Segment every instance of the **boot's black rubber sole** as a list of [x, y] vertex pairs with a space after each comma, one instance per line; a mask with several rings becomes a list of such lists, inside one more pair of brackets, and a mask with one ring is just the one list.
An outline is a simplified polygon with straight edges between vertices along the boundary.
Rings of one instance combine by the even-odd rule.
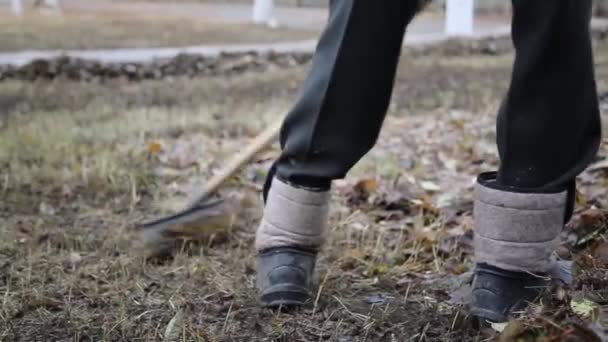
[[307, 293], [305, 289], [289, 289], [285, 290], [277, 289], [269, 289], [266, 294], [261, 294], [260, 299], [264, 307], [275, 308], [282, 307], [286, 307], [303, 306], [309, 303], [311, 296]]

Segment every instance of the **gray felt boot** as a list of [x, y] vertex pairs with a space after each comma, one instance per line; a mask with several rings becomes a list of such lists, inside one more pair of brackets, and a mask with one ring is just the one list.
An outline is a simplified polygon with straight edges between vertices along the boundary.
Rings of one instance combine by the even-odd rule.
[[559, 235], [563, 227], [566, 208], [567, 195], [566, 191], [554, 193], [518, 193], [499, 190], [493, 187], [493, 180], [486, 175], [482, 175], [476, 187], [476, 200], [474, 205], [475, 245], [475, 257], [477, 265], [474, 276], [472, 294], [471, 313], [481, 319], [494, 322], [503, 322], [508, 320], [509, 316], [525, 309], [550, 283], [550, 271], [556, 267], [556, 260], [554, 254], [559, 242]]
[[330, 194], [329, 190], [301, 189], [275, 178], [272, 182], [267, 197], [262, 220], [256, 234], [256, 247], [258, 254], [257, 284], [261, 303], [265, 306], [272, 307], [280, 307], [304, 305], [312, 299], [312, 293], [313, 277], [317, 252], [324, 242], [328, 216]]

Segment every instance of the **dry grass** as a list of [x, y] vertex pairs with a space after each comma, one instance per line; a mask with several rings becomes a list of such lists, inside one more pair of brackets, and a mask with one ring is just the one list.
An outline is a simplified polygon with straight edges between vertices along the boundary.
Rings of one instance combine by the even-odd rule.
[[[151, 262], [133, 251], [129, 227], [135, 222], [160, 215], [165, 201], [181, 200], [211, 173], [229, 152], [239, 148], [266, 123], [281, 117], [295, 98], [305, 68], [223, 78], [100, 84], [7, 82], [0, 85], [0, 253], [0, 340], [147, 341], [151, 340], [198, 341], [302, 340], [307, 341], [479, 340], [483, 334], [468, 327], [466, 310], [448, 303], [450, 284], [471, 265], [466, 248], [455, 247], [446, 254], [444, 233], [469, 230], [470, 213], [465, 209], [453, 224], [446, 221], [447, 209], [436, 209], [442, 193], [449, 193], [470, 204], [468, 181], [476, 172], [496, 165], [492, 144], [493, 116], [506, 84], [510, 62], [490, 63], [491, 57], [478, 57], [486, 68], [463, 63], [412, 61], [405, 58], [399, 73], [392, 109], [377, 147], [358, 164], [347, 181], [337, 183], [330, 239], [318, 262], [318, 301], [295, 314], [262, 310], [256, 306], [252, 242], [259, 209], [240, 219], [234, 230], [205, 244], [187, 245], [171, 259]], [[260, 184], [269, 161], [278, 152], [276, 146], [242, 173], [239, 190], [243, 181]], [[374, 179], [379, 188], [367, 195], [354, 194], [352, 185], [359, 179]], [[419, 181], [435, 182], [443, 192], [423, 191]], [[465, 113], [447, 120], [445, 114], [455, 108]], [[153, 141], [161, 145], [163, 151], [159, 155], [148, 148]], [[447, 242], [467, 241], [463, 235]], [[437, 159], [447, 166], [438, 168]]]
[[30, 13], [20, 19], [12, 17], [7, 13], [0, 12], [0, 52], [33, 49], [78, 49], [125, 48], [202, 45], [249, 43], [263, 43], [281, 41], [309, 39], [314, 37], [311, 33], [283, 28], [276, 30], [256, 25], [223, 23], [172, 16], [151, 16], [104, 12], [100, 13], [90, 12], [68, 12], [61, 16]]

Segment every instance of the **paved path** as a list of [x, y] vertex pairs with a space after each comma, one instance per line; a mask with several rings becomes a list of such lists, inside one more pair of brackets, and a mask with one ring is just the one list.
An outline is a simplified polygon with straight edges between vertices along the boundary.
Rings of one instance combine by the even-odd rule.
[[[87, 50], [34, 50], [15, 52], [0, 53], [0, 64], [24, 65], [36, 59], [48, 59], [64, 56], [97, 60], [101, 62], [146, 62], [158, 59], [170, 58], [182, 53], [200, 54], [207, 56], [216, 56], [222, 52], [244, 52], [248, 51], [267, 52], [313, 52], [318, 41], [312, 40], [291, 42], [279, 42], [264, 44], [209, 45], [201, 46], [149, 48]], [[102, 16], [104, 11], [133, 13], [133, 6], [141, 5], [138, 14], [156, 15], [160, 12], [167, 11], [167, 15], [175, 16], [184, 15], [196, 15], [199, 20], [230, 22], [249, 22], [250, 6], [239, 5], [195, 4], [168, 6], [164, 3], [114, 3], [110, 6], [104, 7], [104, 0], [85, 2], [72, 0], [68, 0], [66, 6], [72, 10], [83, 11], [98, 11]], [[449, 38], [443, 33], [443, 18], [432, 13], [416, 18], [409, 27], [403, 44], [407, 46], [436, 43]], [[290, 23], [289, 27], [321, 32], [327, 17], [327, 10], [315, 8], [279, 8], [276, 13], [280, 23]], [[494, 18], [477, 18], [475, 38], [509, 34], [509, 26], [502, 20]]]
[[[170, 58], [182, 53], [188, 53], [215, 56], [223, 52], [245, 52], [249, 51], [266, 52], [313, 52], [316, 45], [316, 39], [296, 42], [281, 42], [265, 44], [213, 45], [202, 46], [122, 49], [84, 50], [36, 50], [6, 53], [0, 53], [0, 64], [24, 65], [36, 59], [47, 59], [63, 56], [97, 60], [101, 62], [145, 62], [157, 59]], [[248, 22], [251, 8], [245, 5], [207, 4], [192, 4], [180, 5], [163, 3], [137, 2], [120, 3], [103, 0], [90, 1], [64, 0], [66, 8], [82, 11], [96, 11], [103, 15], [103, 11], [135, 13], [146, 15], [158, 15], [162, 14], [174, 16], [184, 15], [195, 16], [200, 20], [210, 20], [228, 22]], [[443, 30], [443, 18], [435, 13], [420, 15], [410, 25], [404, 41], [405, 46], [437, 43], [448, 39]], [[318, 32], [323, 28], [327, 15], [326, 9], [310, 8], [278, 8], [277, 13], [278, 23], [290, 23], [290, 27], [312, 30]], [[510, 34], [510, 27], [506, 17], [477, 17], [475, 24], [475, 33], [473, 39], [495, 36], [504, 36]], [[594, 22], [594, 24], [606, 27], [606, 21]]]
[[[100, 13], [107, 12], [137, 13], [139, 15], [185, 17], [196, 20], [216, 22], [245, 23], [251, 20], [252, 4], [193, 3], [181, 3], [138, 1], [131, 1], [125, 2], [106, 0], [62, 0], [63, 6], [76, 11], [96, 12]], [[328, 16], [328, 8], [294, 7], [277, 7], [274, 13], [279, 24], [290, 28], [320, 32], [326, 23]], [[436, 13], [424, 12], [414, 20], [408, 29], [409, 34], [414, 34], [434, 32], [441, 32], [443, 28], [443, 18]], [[485, 16], [476, 19], [476, 29], [480, 31], [491, 30], [508, 23], [508, 19], [503, 16]]]
[[[34, 50], [5, 53], [0, 53], [0, 65], [9, 64], [19, 66], [26, 64], [36, 59], [50, 59], [65, 56], [95, 60], [106, 63], [111, 62], [147, 62], [159, 59], [165, 59], [174, 57], [180, 54], [197, 54], [210, 57], [219, 55], [223, 52], [248, 52], [252, 51], [260, 53], [275, 52], [306, 52], [313, 53], [318, 40], [304, 40], [306, 41], [258, 44], [209, 45], [203, 46], [175, 47], [119, 49], [81, 50]], [[404, 46], [412, 46], [437, 43], [448, 39], [449, 37], [441, 33], [430, 32], [417, 34], [408, 33], [405, 38]], [[509, 34], [510, 30], [508, 25], [491, 30], [476, 33], [472, 38], [477, 39], [494, 36], [504, 36]]]

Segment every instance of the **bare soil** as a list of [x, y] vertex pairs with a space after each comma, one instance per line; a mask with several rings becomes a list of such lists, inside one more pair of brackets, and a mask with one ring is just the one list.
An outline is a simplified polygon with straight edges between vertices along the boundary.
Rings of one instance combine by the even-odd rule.
[[[494, 117], [509, 78], [512, 54], [451, 56], [437, 53], [422, 57], [403, 56], [389, 114], [378, 144], [354, 169], [347, 179], [336, 182], [331, 233], [319, 261], [316, 302], [297, 312], [277, 312], [258, 308], [255, 295], [255, 262], [252, 242], [260, 210], [258, 190], [270, 161], [279, 153], [277, 144], [263, 154], [222, 191], [226, 194], [234, 191], [251, 195], [255, 203], [230, 230], [215, 232], [204, 242], [183, 244], [170, 258], [150, 260], [137, 253], [131, 229], [135, 223], [155, 218], [182, 206], [231, 153], [239, 149], [268, 123], [283, 116], [296, 97], [307, 70], [305, 66], [236, 75], [135, 82], [78, 83], [63, 80], [34, 82], [12, 81], [0, 83], [0, 318], [0, 339], [8, 341], [60, 340], [95, 341], [252, 341], [484, 341], [499, 338], [496, 329], [476, 329], [453, 290], [462, 288], [471, 269], [471, 186], [476, 173], [496, 168]], [[606, 163], [607, 151], [605, 143], [593, 169], [581, 175], [576, 217], [566, 230], [560, 256], [577, 262], [577, 281], [571, 289], [554, 289], [542, 303], [511, 324], [502, 337], [505, 341], [546, 341], [550, 340], [593, 341], [583, 336], [587, 322], [576, 305], [583, 297], [595, 305], [606, 305], [605, 210], [608, 204]], [[597, 70], [600, 93], [608, 90], [608, 44], [598, 44]]]

